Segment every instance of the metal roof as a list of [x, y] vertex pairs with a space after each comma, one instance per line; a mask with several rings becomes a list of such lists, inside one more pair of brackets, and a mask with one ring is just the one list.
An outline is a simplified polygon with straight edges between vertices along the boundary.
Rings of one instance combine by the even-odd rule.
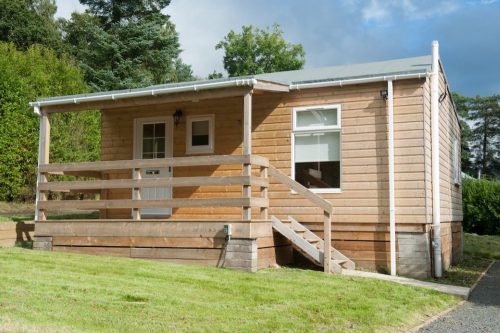
[[36, 107], [47, 105], [54, 105], [95, 101], [109, 99], [113, 100], [117, 99], [153, 95], [212, 89], [235, 86], [254, 86], [257, 81], [265, 81], [293, 88], [293, 85], [332, 81], [379, 78], [412, 74], [428, 74], [431, 70], [432, 56], [425, 56], [366, 63], [307, 69], [262, 74], [209, 80], [203, 80], [155, 85], [143, 88], [119, 90], [84, 94], [42, 98], [29, 104]]
[[254, 78], [289, 85], [316, 82], [362, 78], [408, 74], [426, 73], [431, 71], [432, 61], [432, 56], [425, 56], [367, 63], [343, 65], [337, 66], [307, 69], [270, 73], [255, 75]]

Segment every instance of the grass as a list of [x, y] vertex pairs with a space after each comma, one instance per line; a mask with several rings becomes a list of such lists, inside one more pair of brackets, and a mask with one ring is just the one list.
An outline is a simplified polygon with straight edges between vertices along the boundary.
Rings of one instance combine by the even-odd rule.
[[465, 233], [464, 246], [464, 253], [472, 256], [485, 258], [498, 259], [500, 260], [500, 236], [486, 235], [481, 235]]
[[418, 323], [429, 316], [458, 302], [457, 298], [430, 290], [369, 279], [359, 279], [343, 276], [328, 276], [320, 272], [292, 269], [270, 269], [252, 273], [196, 266], [185, 266], [122, 258], [98, 257], [56, 252], [35, 252], [18, 248], [0, 250], [0, 331], [76, 332], [287, 332], [365, 332], [402, 330]]
[[452, 266], [446, 271], [444, 273], [442, 278], [438, 279], [428, 279], [431, 281], [440, 283], [460, 286], [471, 287], [477, 280], [482, 272], [486, 269], [493, 259], [500, 259], [500, 236], [493, 236], [464, 233], [464, 254], [463, 259], [459, 264]]

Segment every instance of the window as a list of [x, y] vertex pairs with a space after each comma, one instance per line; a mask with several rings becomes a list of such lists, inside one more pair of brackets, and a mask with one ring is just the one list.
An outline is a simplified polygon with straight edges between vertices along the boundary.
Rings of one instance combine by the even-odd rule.
[[293, 109], [293, 122], [292, 145], [293, 156], [292, 167], [292, 173], [295, 180], [313, 191], [326, 193], [340, 191], [340, 180], [341, 170], [340, 166], [341, 138], [340, 105], [325, 105], [312, 107], [298, 108]]
[[142, 156], [143, 159], [165, 158], [165, 123], [145, 123], [141, 126], [143, 126]]
[[209, 115], [205, 116], [187, 116], [187, 136], [186, 141], [187, 145], [186, 152], [187, 154], [210, 153], [214, 152], [214, 115]]
[[452, 165], [451, 170], [452, 168], [452, 175], [453, 181], [455, 185], [460, 185], [461, 181], [461, 152], [460, 141], [455, 137], [453, 137], [452, 144], [452, 159], [451, 161]]

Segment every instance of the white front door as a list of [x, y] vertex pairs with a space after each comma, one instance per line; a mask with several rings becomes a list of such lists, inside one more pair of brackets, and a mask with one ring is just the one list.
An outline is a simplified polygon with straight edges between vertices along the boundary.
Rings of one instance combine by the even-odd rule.
[[[134, 133], [134, 159], [144, 159], [165, 158], [172, 157], [173, 138], [172, 117], [156, 117], [154, 118], [141, 118], [135, 120]], [[155, 188], [141, 188], [141, 199], [147, 200], [172, 199], [172, 191], [171, 187], [157, 187]], [[163, 168], [158, 168], [142, 169], [141, 174], [142, 178], [162, 178], [171, 177], [172, 173], [170, 166]], [[163, 217], [171, 215], [171, 208], [149, 208], [147, 209], [141, 209], [141, 215], [145, 217]]]

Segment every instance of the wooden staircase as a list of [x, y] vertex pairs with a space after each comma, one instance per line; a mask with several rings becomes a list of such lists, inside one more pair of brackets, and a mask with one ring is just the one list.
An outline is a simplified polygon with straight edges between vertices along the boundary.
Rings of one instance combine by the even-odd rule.
[[[282, 221], [274, 216], [271, 216], [272, 225], [275, 230], [291, 241], [294, 248], [315, 264], [324, 268], [324, 241], [319, 237], [289, 215], [288, 217], [288, 221]], [[353, 261], [334, 248], [331, 248], [331, 273], [337, 273], [341, 274], [344, 269], [353, 270], [355, 269], [355, 265]]]

